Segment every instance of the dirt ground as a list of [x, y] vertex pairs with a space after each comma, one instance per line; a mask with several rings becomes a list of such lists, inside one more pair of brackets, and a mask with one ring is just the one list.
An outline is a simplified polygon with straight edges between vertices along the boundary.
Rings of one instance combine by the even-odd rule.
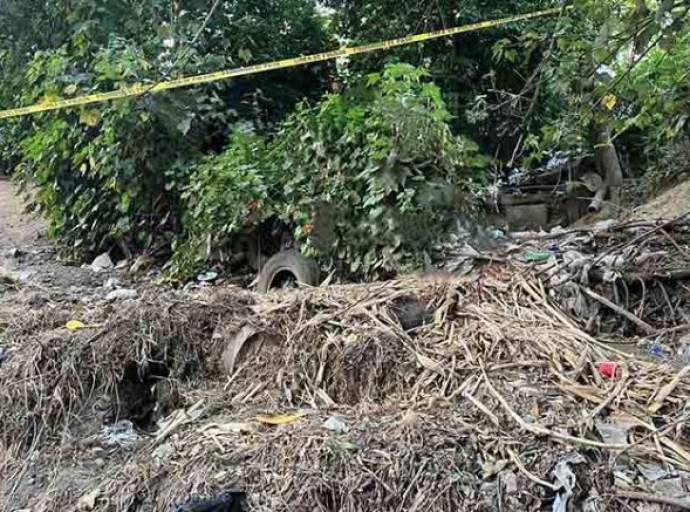
[[89, 269], [73, 263], [61, 262], [47, 236], [47, 223], [42, 219], [27, 213], [22, 199], [16, 195], [12, 183], [6, 179], [0, 179], [0, 271], [9, 272], [21, 281], [29, 282], [51, 291], [56, 297], [72, 300], [87, 299], [94, 294], [94, 289], [103, 285], [103, 278]]
[[15, 195], [12, 184], [9, 180], [0, 178], [0, 250], [5, 250], [10, 248], [29, 247], [46, 244], [45, 234], [46, 230], [46, 223], [40, 218], [33, 217], [25, 212], [24, 205], [20, 198]]

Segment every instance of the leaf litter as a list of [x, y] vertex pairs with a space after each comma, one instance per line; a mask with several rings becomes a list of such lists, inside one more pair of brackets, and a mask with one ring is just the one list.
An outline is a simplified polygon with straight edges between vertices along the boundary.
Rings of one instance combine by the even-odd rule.
[[[114, 305], [56, 304], [47, 296], [37, 308], [23, 308], [21, 300], [36, 300], [34, 291], [13, 284], [14, 300], [1, 301], [2, 345], [13, 352], [0, 366], [0, 476], [0, 500], [7, 510], [59, 511], [85, 507], [97, 511], [168, 510], [240, 489], [248, 509], [261, 511], [544, 510], [689, 510], [690, 456], [688, 437], [690, 374], [673, 361], [645, 358], [620, 346], [622, 327], [626, 338], [642, 343], [650, 334], [609, 308], [607, 320], [596, 325], [567, 307], [569, 299], [543, 275], [541, 262], [528, 265], [505, 256], [499, 264], [485, 261], [465, 277], [442, 274], [409, 277], [385, 283], [339, 285], [260, 296], [239, 288], [211, 288], [190, 292], [150, 288], [135, 299]], [[664, 315], [648, 291], [642, 308], [635, 290], [625, 309], [659, 333], [681, 324], [682, 305]], [[103, 433], [130, 424], [137, 434], [121, 444], [104, 442]], [[401, 317], [402, 305], [413, 301], [425, 312], [419, 323]], [[606, 379], [599, 370], [601, 362], [615, 361], [621, 370], [619, 379]], [[63, 327], [73, 317], [99, 328], [70, 332]], [[610, 288], [592, 283], [578, 285], [617, 301]], [[680, 246], [685, 231], [676, 226], [672, 232]], [[601, 302], [586, 295], [587, 307]]]

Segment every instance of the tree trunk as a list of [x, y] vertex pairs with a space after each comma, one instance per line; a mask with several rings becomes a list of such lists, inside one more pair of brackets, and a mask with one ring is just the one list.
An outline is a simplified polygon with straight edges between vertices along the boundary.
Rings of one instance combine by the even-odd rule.
[[609, 202], [606, 206], [605, 210], [609, 216], [614, 214], [616, 207], [620, 206], [623, 181], [623, 175], [618, 155], [611, 139], [610, 130], [607, 125], [597, 125], [595, 128], [595, 160], [598, 170], [603, 176], [609, 192]]

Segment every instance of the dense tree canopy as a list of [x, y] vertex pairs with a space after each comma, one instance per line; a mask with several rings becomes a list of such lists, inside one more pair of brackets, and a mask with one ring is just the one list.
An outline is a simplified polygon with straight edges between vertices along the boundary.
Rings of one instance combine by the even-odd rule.
[[[265, 131], [305, 96], [320, 96], [325, 72], [324, 66], [294, 70], [176, 91], [87, 108], [44, 114], [1, 125], [0, 134], [4, 162], [20, 163], [17, 177], [35, 182], [39, 187], [37, 205], [51, 218], [52, 233], [75, 248], [97, 248], [115, 240], [122, 245], [146, 246], [152, 242], [151, 235], [162, 230], [175, 230], [178, 184], [185, 179], [187, 165], [205, 152], [220, 149], [238, 121], [250, 124], [256, 130]], [[111, 90], [123, 84], [154, 82], [181, 75], [198, 73], [321, 50], [328, 39], [322, 23], [309, 0], [210, 2], [200, 0], [184, 2], [110, 0], [106, 2], [82, 0], [70, 2], [49, 2], [43, 14], [36, 3], [13, 3], [7, 12], [9, 26], [18, 28], [3, 35], [3, 106], [34, 103], [44, 99]]]
[[[353, 58], [346, 62], [320, 64], [110, 103], [0, 122], [0, 170], [13, 170], [18, 183], [37, 185], [36, 206], [50, 218], [51, 232], [72, 254], [87, 253], [117, 245], [126, 253], [171, 243], [179, 248], [214, 234], [198, 231], [219, 229], [205, 212], [219, 210], [223, 191], [207, 193], [202, 182], [220, 179], [212, 169], [225, 167], [234, 178], [252, 183], [269, 171], [235, 168], [248, 154], [245, 137], [258, 137], [273, 156], [290, 123], [318, 122], [323, 135], [360, 109], [351, 102], [341, 116], [317, 116], [311, 108], [334, 108], [338, 100], [324, 96], [335, 77], [348, 89], [361, 85], [364, 77], [401, 61], [425, 70], [419, 84], [435, 82], [447, 114], [442, 122], [464, 141], [475, 141], [484, 163], [469, 180], [495, 170], [497, 179], [516, 167], [535, 167], [557, 149], [580, 154], [602, 153], [602, 147], [625, 156], [624, 176], [639, 178], [651, 185], [688, 169], [690, 3], [686, 0], [575, 0], [558, 15]], [[154, 83], [174, 77], [235, 67], [335, 48], [340, 44], [359, 44], [561, 5], [553, 0], [450, 1], [328, 0], [325, 9], [310, 0], [0, 0], [0, 109], [112, 89], [132, 83]], [[386, 130], [379, 126], [358, 142], [364, 152], [388, 139]], [[314, 160], [306, 160], [288, 172], [296, 179]], [[193, 190], [216, 205], [191, 201]], [[421, 98], [425, 88], [412, 88], [406, 93]], [[366, 96], [348, 96], [368, 109]], [[281, 154], [285, 160], [307, 158], [302, 154]], [[245, 163], [255, 168], [260, 160]]]
[[[352, 66], [353, 70], [376, 69], [386, 62], [403, 61], [427, 67], [445, 94], [455, 119], [454, 128], [475, 136], [489, 154], [494, 154], [510, 145], [501, 142], [504, 134], [490, 128], [498, 121], [490, 115], [480, 119], [466, 115], [466, 111], [495, 90], [518, 93], [523, 85], [524, 79], [541, 59], [541, 48], [535, 44], [525, 52], [522, 59], [506, 62], [494, 58], [494, 47], [500, 40], [517, 38], [525, 32], [529, 36], [526, 40], [538, 38], [538, 34], [547, 33], [554, 24], [554, 20], [542, 19], [538, 23], [526, 22], [466, 34], [407, 47], [391, 52], [375, 54], [358, 60]], [[426, 2], [412, 1], [331, 0], [331, 5], [337, 9], [336, 19], [339, 32], [355, 44], [381, 40], [525, 13], [556, 6], [553, 0], [510, 0], [495, 2], [473, 0], [461, 2], [445, 0]], [[498, 122], [511, 122], [504, 118]]]

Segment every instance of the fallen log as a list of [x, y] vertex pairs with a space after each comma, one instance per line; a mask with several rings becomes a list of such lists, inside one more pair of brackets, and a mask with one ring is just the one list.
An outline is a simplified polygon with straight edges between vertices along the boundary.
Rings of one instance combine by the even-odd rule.
[[[681, 281], [690, 279], [690, 268], [686, 268], [669, 271], [664, 271], [642, 272], [638, 271], [624, 272], [619, 272], [617, 277], [627, 283], [661, 281]], [[600, 283], [605, 281], [605, 271], [597, 269], [593, 269], [588, 272], [588, 277], [591, 282]]]

